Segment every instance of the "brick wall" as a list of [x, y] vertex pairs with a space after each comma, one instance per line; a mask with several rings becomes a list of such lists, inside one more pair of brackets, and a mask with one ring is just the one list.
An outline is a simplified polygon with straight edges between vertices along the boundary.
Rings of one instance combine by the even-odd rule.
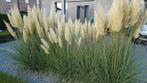
[[[88, 11], [88, 16], [90, 17], [94, 16], [94, 5], [95, 7], [94, 2], [93, 0], [67, 0], [68, 5], [67, 16], [72, 18], [73, 20], [77, 18], [77, 6], [81, 6], [88, 5], [89, 6]], [[49, 13], [52, 2], [61, 2], [61, 0], [42, 0], [41, 8], [42, 7], [44, 9], [46, 9], [46, 12]]]
[[0, 13], [7, 13], [16, 2], [17, 4], [17, 1], [15, 0], [10, 1], [12, 2], [7, 2], [4, 0], [0, 0]]
[[[11, 0], [11, 2], [6, 2], [6, 0], [0, 0], [0, 13], [8, 13], [11, 8], [14, 4], [17, 5], [20, 11], [26, 11], [29, 4], [32, 8], [33, 5], [37, 5], [37, 4], [36, 0], [29, 0], [29, 3], [25, 3], [25, 0], [18, 0], [20, 1], [16, 0]], [[18, 3], [19, 1], [19, 5]]]
[[37, 4], [36, 0], [29, 0], [29, 3], [26, 3], [25, 0], [19, 0], [19, 7], [20, 11], [27, 11], [28, 4], [30, 7], [33, 7], [33, 5], [37, 5]]
[[93, 17], [94, 15], [94, 1], [83, 1], [79, 2], [73, 1], [75, 2], [68, 2], [68, 8], [67, 13], [68, 17], [72, 17], [70, 18], [75, 19], [77, 18], [77, 6], [81, 6], [83, 8], [80, 9], [80, 13], [82, 13], [80, 16], [80, 20], [83, 21], [84, 21], [84, 6], [86, 5], [90, 6], [89, 7], [87, 11], [89, 11], [87, 13], [87, 17]]

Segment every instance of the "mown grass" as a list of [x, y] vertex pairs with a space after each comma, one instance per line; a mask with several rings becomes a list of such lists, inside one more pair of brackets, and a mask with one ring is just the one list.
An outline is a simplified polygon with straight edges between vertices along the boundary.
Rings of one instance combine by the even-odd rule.
[[7, 36], [11, 34], [7, 31], [2, 31], [4, 32], [0, 32], [0, 37]]
[[8, 75], [4, 73], [0, 72], [0, 83], [28, 83], [26, 82], [21, 80], [15, 77]]

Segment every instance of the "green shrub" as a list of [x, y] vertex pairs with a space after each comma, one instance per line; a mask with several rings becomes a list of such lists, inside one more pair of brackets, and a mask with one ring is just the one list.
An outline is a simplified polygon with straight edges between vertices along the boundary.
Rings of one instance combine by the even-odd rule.
[[[6, 27], [4, 22], [2, 21], [6, 20], [4, 21], [9, 22], [9, 20], [7, 16], [7, 14], [0, 14], [0, 30], [6, 30]], [[27, 15], [27, 12], [23, 11], [20, 12], [21, 16], [26, 15]]]
[[14, 49], [16, 53], [14, 53], [14, 60], [16, 60], [18, 64], [22, 64], [20, 65], [23, 69], [27, 69], [35, 71], [35, 70], [38, 71], [36, 70], [40, 71], [38, 70], [44, 70], [48, 68], [48, 62], [47, 58], [48, 59], [46, 55], [42, 49], [41, 49], [40, 45], [40, 41], [38, 37], [36, 36], [31, 36], [27, 42], [26, 43], [22, 41], [23, 40], [17, 41], [18, 42], [14, 45]]
[[94, 43], [89, 46], [89, 45], [82, 43], [81, 47], [79, 48], [76, 47], [78, 46], [73, 46], [74, 44], [73, 42], [71, 46], [64, 44], [65, 45], [61, 48], [59, 47], [54, 44], [52, 45], [50, 45], [50, 50], [49, 58], [48, 62], [50, 63], [49, 67], [52, 72], [53, 72], [60, 75], [64, 80], [65, 78], [65, 83], [136, 83], [137, 81], [136, 79], [139, 73], [139, 67], [136, 59], [135, 58], [133, 49], [133, 45], [130, 38], [122, 36], [116, 34], [105, 38], [103, 38], [98, 42], [100, 43]]
[[[131, 38], [137, 37], [139, 29], [144, 24], [145, 18], [144, 20], [145, 13], [142, 4], [141, 0], [132, 0], [131, 4], [128, 0], [122, 1], [118, 0], [114, 0], [108, 16], [104, 13], [103, 7], [99, 7], [99, 8], [96, 14], [96, 19], [94, 23], [91, 23], [86, 21], [83, 23], [77, 20], [73, 21], [70, 18], [65, 24], [64, 16], [58, 16], [54, 9], [51, 9], [50, 15], [48, 15], [44, 12], [36, 7], [28, 8], [28, 14], [22, 18], [17, 8], [12, 9], [12, 13], [8, 14], [11, 24], [6, 23], [8, 29], [12, 36], [16, 38], [21, 40], [18, 44], [15, 49], [16, 53], [15, 54], [15, 60], [23, 67], [27, 69], [36, 70], [48, 70], [53, 73], [59, 75], [63, 79], [65, 83], [134, 83], [138, 81], [137, 79], [139, 72], [139, 66], [137, 61], [133, 53], [134, 53], [132, 41]], [[16, 28], [20, 34], [17, 34], [17, 31], [14, 31], [11, 26]], [[108, 35], [107, 29], [111, 30], [110, 31], [110, 35]], [[53, 8], [56, 7], [52, 5]]]
[[7, 22], [9, 22], [8, 18], [6, 14], [0, 14], [0, 30], [6, 30], [6, 27], [4, 22], [2, 21], [5, 20]]
[[4, 73], [0, 73], [0, 83], [26, 83], [26, 82], [19, 79], [15, 77], [8, 75]]

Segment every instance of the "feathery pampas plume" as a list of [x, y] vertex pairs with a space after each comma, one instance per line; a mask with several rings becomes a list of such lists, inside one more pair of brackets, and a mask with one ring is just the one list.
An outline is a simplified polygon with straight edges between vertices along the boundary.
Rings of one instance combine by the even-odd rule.
[[26, 42], [28, 38], [29, 35], [26, 33], [30, 33], [28, 32], [30, 31], [27, 32], [28, 26], [28, 22], [27, 24], [28, 21], [27, 16], [24, 15], [23, 18], [24, 25], [23, 30], [23, 36], [24, 42]]
[[8, 23], [4, 21], [5, 25], [6, 25], [7, 29], [13, 37], [17, 39], [17, 37], [16, 33], [15, 33], [10, 25], [9, 23], [8, 25]]
[[[9, 14], [7, 14], [9, 19], [10, 19], [11, 23], [13, 27], [18, 28], [23, 28], [23, 21], [20, 13], [16, 5], [15, 4], [12, 10], [11, 8], [11, 13]], [[20, 29], [20, 30], [21, 30], [22, 29]]]
[[129, 0], [124, 0], [123, 3], [123, 13], [124, 11], [123, 16], [124, 14], [123, 21], [123, 26], [124, 28], [128, 28], [129, 26], [128, 22], [129, 24], [130, 15], [129, 17], [130, 12], [128, 11], [130, 11]]
[[82, 38], [80, 37], [77, 42], [77, 47], [80, 48], [81, 44]]
[[111, 32], [119, 32], [123, 26], [124, 10], [123, 12], [123, 0], [113, 0], [113, 2], [110, 10], [108, 16], [108, 26]]
[[131, 0], [130, 7], [130, 20], [129, 21], [131, 22], [129, 22], [131, 26], [133, 29], [134, 38], [137, 38], [139, 36], [140, 28], [142, 28], [143, 24], [144, 25], [146, 17], [145, 12], [144, 8], [145, 9], [144, 5], [144, 1], [142, 0]]
[[142, 0], [131, 0], [130, 7], [130, 24], [132, 25], [136, 24], [139, 20], [142, 14], [143, 12], [144, 14], [144, 1]]
[[74, 32], [74, 24], [71, 18], [68, 18], [68, 22], [71, 34], [72, 33]]
[[31, 12], [33, 11], [29, 8], [31, 7], [28, 7], [28, 14], [26, 18], [27, 18], [27, 21], [25, 25], [24, 23], [24, 27], [26, 25], [28, 25], [29, 32], [32, 34], [34, 34], [35, 30], [35, 25], [33, 17], [33, 14], [31, 14], [35, 12]]
[[[13, 35], [11, 36], [16, 36], [16, 34], [11, 27], [21, 27], [23, 31], [22, 30], [24, 41], [26, 41], [27, 40], [29, 36], [34, 34], [39, 36], [41, 38], [46, 38], [52, 43], [58, 43], [61, 48], [64, 40], [64, 39], [70, 44], [72, 40], [73, 39], [77, 40], [81, 37], [84, 40], [99, 40], [99, 36], [104, 36], [106, 32], [107, 33], [105, 29], [108, 28], [110, 29], [110, 32], [118, 32], [122, 30], [124, 28], [132, 27], [134, 31], [133, 35], [134, 34], [137, 34], [139, 30], [142, 26], [144, 23], [144, 15], [145, 17], [144, 11], [143, 0], [133, 0], [130, 2], [127, 0], [113, 0], [113, 2], [108, 14], [108, 17], [104, 12], [104, 11], [103, 7], [99, 4], [98, 9], [95, 14], [96, 14], [96, 16], [95, 23], [93, 24], [89, 22], [88, 23], [86, 19], [84, 23], [82, 23], [78, 20], [73, 21], [73, 20], [69, 18], [67, 22], [65, 24], [64, 16], [60, 16], [56, 13], [55, 6], [56, 5], [52, 4], [50, 14], [48, 15], [42, 10], [37, 7], [33, 7], [32, 10], [29, 6], [28, 9], [28, 14], [25, 16], [23, 16], [23, 22], [21, 16], [18, 10], [18, 8], [10, 9], [13, 10], [9, 15], [8, 13], [8, 17], [10, 21], [11, 26], [7, 24], [6, 24], [10, 33]], [[56, 22], [55, 20], [56, 18]]]
[[29, 37], [27, 28], [24, 28], [23, 31], [23, 38], [25, 43], [26, 43]]
[[47, 55], [48, 53], [49, 55], [49, 49], [48, 49], [43, 45], [41, 43], [41, 47]]
[[81, 28], [81, 25], [80, 20], [75, 20], [75, 28], [74, 33], [75, 31], [75, 36], [78, 36]]
[[49, 44], [48, 43], [45, 39], [41, 39], [42, 44], [44, 45], [47, 50], [49, 48]]
[[44, 36], [43, 26], [42, 28], [39, 22], [37, 21], [39, 20], [36, 20], [36, 29], [38, 34], [40, 38], [43, 38]]
[[50, 28], [50, 36], [54, 43], [58, 43], [58, 38], [56, 37], [58, 37], [53, 29], [54, 28]]
[[57, 25], [58, 29], [57, 27], [58, 33], [60, 36], [61, 36], [63, 32], [64, 22], [63, 22], [59, 20], [57, 21]]
[[83, 24], [81, 27], [81, 36], [84, 40], [86, 33], [85, 35], [84, 26]]
[[49, 41], [49, 42], [54, 43], [54, 42], [51, 36], [50, 32], [47, 32], [47, 37]]
[[70, 28], [67, 26], [69, 26], [66, 22], [65, 29], [65, 40], [70, 44], [71, 44], [72, 34], [71, 36]]
[[99, 11], [96, 11], [96, 23], [95, 21], [96, 25], [97, 35], [99, 34], [100, 35], [104, 35], [105, 32], [103, 31], [105, 30], [106, 18], [104, 13], [104, 9], [100, 6], [100, 3], [99, 6], [97, 10]]
[[58, 36], [59, 46], [62, 47], [63, 47], [63, 45], [62, 40], [60, 36]]
[[49, 54], [49, 46], [48, 42], [44, 39], [41, 39], [42, 44], [41, 45], [42, 50], [43, 49], [46, 54]]

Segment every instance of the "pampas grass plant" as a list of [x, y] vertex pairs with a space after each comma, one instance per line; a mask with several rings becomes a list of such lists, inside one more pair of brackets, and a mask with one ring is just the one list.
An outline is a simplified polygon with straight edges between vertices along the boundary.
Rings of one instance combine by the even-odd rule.
[[[145, 15], [144, 6], [142, 6], [142, 0], [131, 0], [131, 2], [128, 0], [114, 0], [109, 11], [108, 17], [104, 12], [104, 8], [100, 6], [96, 12], [96, 18], [94, 23], [91, 23], [85, 20], [85, 22], [81, 24], [80, 20], [74, 20], [74, 21], [69, 18], [66, 23], [63, 16], [59, 16], [55, 11], [55, 7], [53, 4], [50, 14], [48, 15], [38, 8], [34, 6], [32, 9], [28, 7], [28, 15], [23, 16], [23, 23], [17, 21], [22, 20], [22, 18], [20, 18], [18, 10], [14, 8], [12, 12], [8, 14], [11, 25], [5, 22], [10, 32], [13, 36], [16, 36], [15, 31], [10, 27], [18, 28], [20, 32], [19, 42], [15, 49], [16, 53], [15, 52], [16, 59], [20, 65], [27, 69], [38, 70], [47, 70], [56, 74], [64, 81], [61, 82], [70, 83], [134, 83], [138, 82], [137, 78], [139, 74], [139, 67], [136, 59], [133, 53], [134, 53], [132, 40], [135, 36], [135, 34], [138, 34], [138, 30], [141, 28], [145, 21]], [[107, 30], [107, 29], [111, 30], [109, 36]], [[17, 13], [16, 16], [13, 14]]]

